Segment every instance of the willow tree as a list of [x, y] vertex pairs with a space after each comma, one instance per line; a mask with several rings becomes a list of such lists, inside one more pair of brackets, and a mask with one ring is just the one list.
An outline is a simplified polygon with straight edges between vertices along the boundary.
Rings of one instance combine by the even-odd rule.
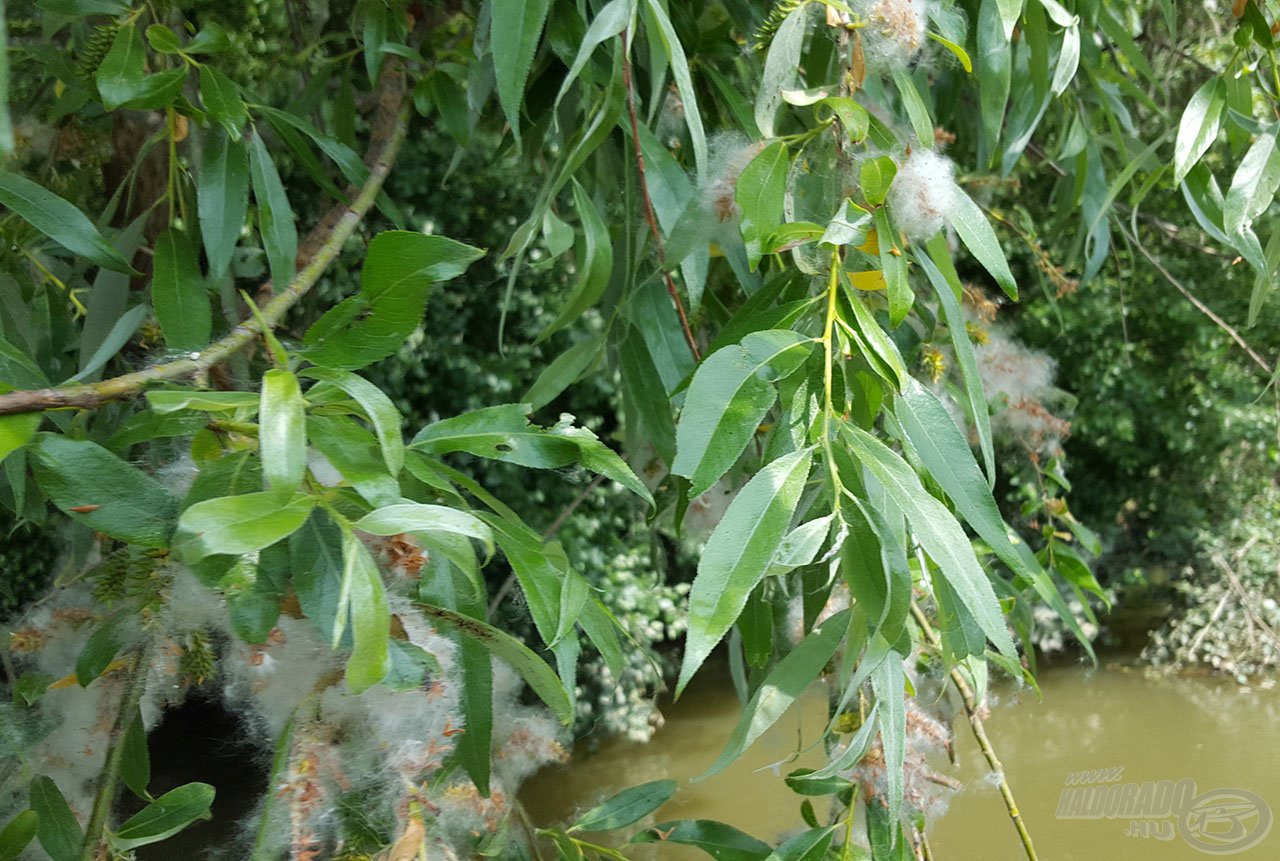
[[[985, 394], [976, 357], [984, 308], [1020, 293], [1001, 241], [1036, 242], [1035, 230], [1069, 226], [1065, 261], [1045, 257], [1042, 276], [1096, 275], [1127, 215], [1160, 182], [1178, 182], [1202, 227], [1258, 268], [1261, 310], [1279, 244], [1254, 233], [1277, 187], [1275, 128], [1253, 115], [1276, 98], [1270, 12], [1248, 0], [1221, 22], [1227, 60], [1181, 111], [1153, 101], [1146, 45], [1179, 29], [1173, 3], [1030, 0], [786, 0], [767, 10], [745, 2], [491, 0], [423, 6], [374, 0], [329, 9], [46, 0], [7, 9], [9, 51], [0, 57], [3, 232], [0, 360], [3, 502], [22, 519], [62, 523], [65, 551], [57, 588], [12, 623], [4, 666], [14, 702], [5, 706], [3, 858], [37, 846], [55, 860], [120, 856], [168, 837], [207, 813], [214, 789], [198, 781], [153, 798], [145, 733], [191, 688], [219, 690], [275, 760], [246, 855], [262, 858], [536, 854], [536, 836], [509, 815], [520, 779], [563, 751], [551, 720], [572, 720], [578, 657], [588, 647], [619, 668], [629, 641], [571, 557], [458, 466], [460, 457], [556, 470], [574, 465], [635, 492], [670, 531], [711, 492], [731, 500], [703, 548], [689, 597], [678, 697], [722, 642], [747, 705], [711, 774], [734, 760], [818, 678], [831, 692], [826, 766], [786, 778], [803, 795], [832, 795], [829, 815], [802, 804], [807, 830], [777, 848], [717, 822], [671, 822], [637, 832], [635, 841], [681, 841], [743, 858], [907, 858], [928, 855], [924, 747], [945, 735], [919, 687], [950, 687], [997, 776], [1003, 773], [979, 716], [991, 670], [1030, 679], [1033, 606], [1044, 602], [1079, 634], [1065, 595], [1097, 590], [1085, 563], [1096, 540], [1070, 513], [1057, 452], [1045, 450], [1043, 491], [1014, 530], [996, 508], [993, 412], [1024, 410], [1020, 427], [1052, 436], [1053, 416]], [[398, 350], [419, 328], [429, 297], [487, 253], [504, 262], [507, 300], [529, 265], [566, 265], [575, 278], [543, 335], [599, 322], [547, 367], [524, 403], [499, 404], [408, 430], [391, 400], [358, 372]], [[408, 136], [450, 135], [461, 150], [497, 134], [542, 189], [503, 249], [484, 250], [432, 233], [380, 192]], [[624, 856], [582, 836], [639, 822], [677, 789], [666, 781], [632, 789], [545, 838], [563, 858]], [[534, 411], [591, 374], [615, 380], [621, 406], [616, 440]], [[522, 642], [490, 623], [483, 567], [501, 555], [525, 600], [538, 642]], [[358, 247], [364, 256], [359, 290], [300, 326], [298, 310], [337, 257]], [[1247, 151], [1224, 198], [1201, 160], [1222, 130]], [[1010, 186], [1048, 176], [1052, 196], [1004, 212]], [[256, 42], [255, 15], [286, 15], [293, 40]], [[1008, 784], [1001, 787], [1027, 856], [1035, 854]], [[534, 713], [514, 704], [522, 679], [545, 706]]]

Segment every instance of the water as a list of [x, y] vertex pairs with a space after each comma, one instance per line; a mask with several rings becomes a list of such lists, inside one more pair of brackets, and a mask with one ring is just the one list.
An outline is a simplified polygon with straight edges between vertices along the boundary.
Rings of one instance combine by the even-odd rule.
[[[1174, 861], [1211, 858], [1176, 835], [1169, 841], [1127, 835], [1128, 819], [1060, 819], [1055, 817], [1068, 773], [1123, 767], [1120, 783], [1193, 779], [1199, 793], [1227, 787], [1253, 791], [1280, 816], [1280, 690], [1244, 690], [1232, 682], [1202, 677], [1149, 678], [1139, 667], [1113, 662], [1091, 672], [1076, 666], [1041, 669], [1042, 701], [1031, 692], [999, 695], [986, 725], [1042, 860]], [[814, 743], [825, 719], [825, 696], [815, 688], [733, 767], [705, 782], [689, 783], [715, 759], [737, 720], [739, 705], [726, 678], [721, 677], [706, 679], [666, 712], [667, 722], [650, 744], [607, 741], [596, 754], [578, 756], [570, 766], [542, 772], [521, 792], [524, 803], [538, 824], [561, 822], [626, 786], [667, 776], [681, 781], [681, 789], [658, 813], [658, 819], [715, 818], [767, 840], [800, 826], [799, 799], [766, 767]], [[949, 812], [930, 829], [930, 841], [937, 861], [987, 861], [1025, 857], [987, 765], [963, 720], [955, 723], [959, 767], [939, 769], [967, 785], [953, 797]], [[1280, 859], [1280, 829], [1277, 825], [1261, 843], [1231, 857]], [[663, 846], [661, 859], [707, 858], [687, 847]], [[780, 770], [821, 762], [821, 751], [813, 751]]]

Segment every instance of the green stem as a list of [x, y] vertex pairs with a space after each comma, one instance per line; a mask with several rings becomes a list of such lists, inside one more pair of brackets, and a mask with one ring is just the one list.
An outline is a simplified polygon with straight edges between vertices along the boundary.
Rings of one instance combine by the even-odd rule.
[[[959, 668], [952, 668], [949, 677], [961, 696], [973, 734], [993, 774], [997, 776], [999, 788], [1006, 807], [1024, 848], [1028, 861], [1038, 861], [1031, 837], [1023, 821], [1002, 764], [998, 758], [986, 732], [984, 723], [979, 715], [977, 698]], [[918, 605], [913, 600], [911, 610], [927, 641], [936, 648], [942, 647], [940, 641], [928, 619]]]
[[824, 405], [822, 439], [822, 445], [832, 484], [833, 510], [836, 514], [840, 510], [843, 488], [833, 456], [831, 442], [831, 423], [834, 411], [833, 402], [833, 370], [834, 358], [833, 347], [834, 333], [837, 317], [840, 257], [838, 249], [832, 251], [831, 262], [831, 270], [827, 291], [827, 311], [821, 340], [824, 350]]
[[119, 783], [119, 773], [123, 763], [124, 739], [131, 724], [138, 716], [140, 702], [145, 689], [154, 641], [150, 638], [135, 652], [128, 668], [124, 692], [110, 737], [103, 769], [99, 776], [97, 789], [81, 853], [81, 861], [95, 861], [99, 856], [111, 811], [114, 805]]
[[389, 61], [384, 73], [370, 156], [374, 159], [363, 187], [351, 203], [341, 203], [322, 219], [303, 245], [319, 245], [286, 288], [277, 294], [261, 310], [262, 322], [254, 318], [240, 324], [218, 341], [191, 356], [89, 385], [65, 385], [37, 390], [17, 390], [0, 395], [0, 415], [30, 413], [51, 409], [74, 408], [94, 409], [105, 403], [135, 395], [151, 384], [193, 377], [221, 364], [263, 335], [262, 326], [277, 327], [291, 308], [316, 284], [373, 205], [407, 134], [408, 104], [405, 98], [405, 77], [401, 64]]

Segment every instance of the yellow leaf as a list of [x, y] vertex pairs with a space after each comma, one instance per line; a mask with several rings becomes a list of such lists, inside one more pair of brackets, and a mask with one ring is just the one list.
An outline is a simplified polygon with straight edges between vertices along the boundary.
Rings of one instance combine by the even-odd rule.
[[878, 235], [875, 229], [872, 229], [867, 232], [865, 241], [862, 245], [855, 247], [860, 251], [870, 256], [874, 257], [879, 255]]
[[852, 285], [859, 290], [868, 291], [886, 290], [886, 284], [882, 270], [870, 270], [861, 272], [849, 272], [848, 274]]

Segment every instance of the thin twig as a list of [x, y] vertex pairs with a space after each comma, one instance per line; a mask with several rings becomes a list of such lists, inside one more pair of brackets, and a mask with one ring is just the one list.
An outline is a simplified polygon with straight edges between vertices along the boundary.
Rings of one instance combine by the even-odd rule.
[[1136, 235], [1129, 232], [1121, 225], [1121, 230], [1160, 274], [1186, 298], [1198, 310], [1206, 316], [1233, 339], [1269, 377], [1273, 374], [1273, 369], [1236, 330], [1188, 290], [1141, 242]]
[[140, 701], [145, 691], [153, 642], [149, 637], [144, 645], [138, 648], [129, 664], [124, 690], [110, 738], [103, 769], [99, 776], [97, 789], [81, 853], [81, 861], [94, 861], [99, 858], [105, 832], [118, 790], [119, 776], [123, 761], [125, 735], [138, 714]]
[[623, 85], [626, 92], [633, 145], [644, 209], [644, 213], [654, 239], [659, 265], [664, 277], [667, 289], [679, 318], [684, 337], [695, 360], [700, 361], [701, 356], [673, 278], [665, 264], [665, 249], [648, 188], [644, 158], [641, 147], [631, 64], [629, 58], [629, 31], [624, 29], [622, 35], [623, 42], [622, 63]]
[[[1029, 861], [1038, 861], [1031, 837], [1023, 821], [1003, 767], [986, 733], [984, 723], [979, 714], [979, 705], [972, 689], [958, 668], [952, 668], [950, 675], [952, 682], [961, 696], [971, 729], [987, 762], [998, 779], [998, 785], [1006, 807], [1020, 838]], [[913, 615], [929, 643], [936, 648], [941, 648], [940, 640], [920, 607], [913, 601], [911, 607]]]
[[[374, 203], [405, 138], [408, 124], [405, 77], [401, 63], [389, 57], [380, 84], [380, 94], [368, 156], [369, 176], [350, 204], [340, 203], [327, 214], [300, 245], [300, 256], [309, 260], [286, 287], [262, 306], [261, 317], [268, 327], [278, 325], [293, 306], [317, 283]], [[63, 408], [96, 408], [105, 403], [135, 395], [152, 383], [183, 379], [202, 374], [245, 348], [262, 335], [262, 324], [251, 318], [232, 329], [228, 334], [205, 349], [186, 358], [88, 385], [63, 385], [45, 389], [13, 391], [0, 395], [0, 415], [28, 413]]]

